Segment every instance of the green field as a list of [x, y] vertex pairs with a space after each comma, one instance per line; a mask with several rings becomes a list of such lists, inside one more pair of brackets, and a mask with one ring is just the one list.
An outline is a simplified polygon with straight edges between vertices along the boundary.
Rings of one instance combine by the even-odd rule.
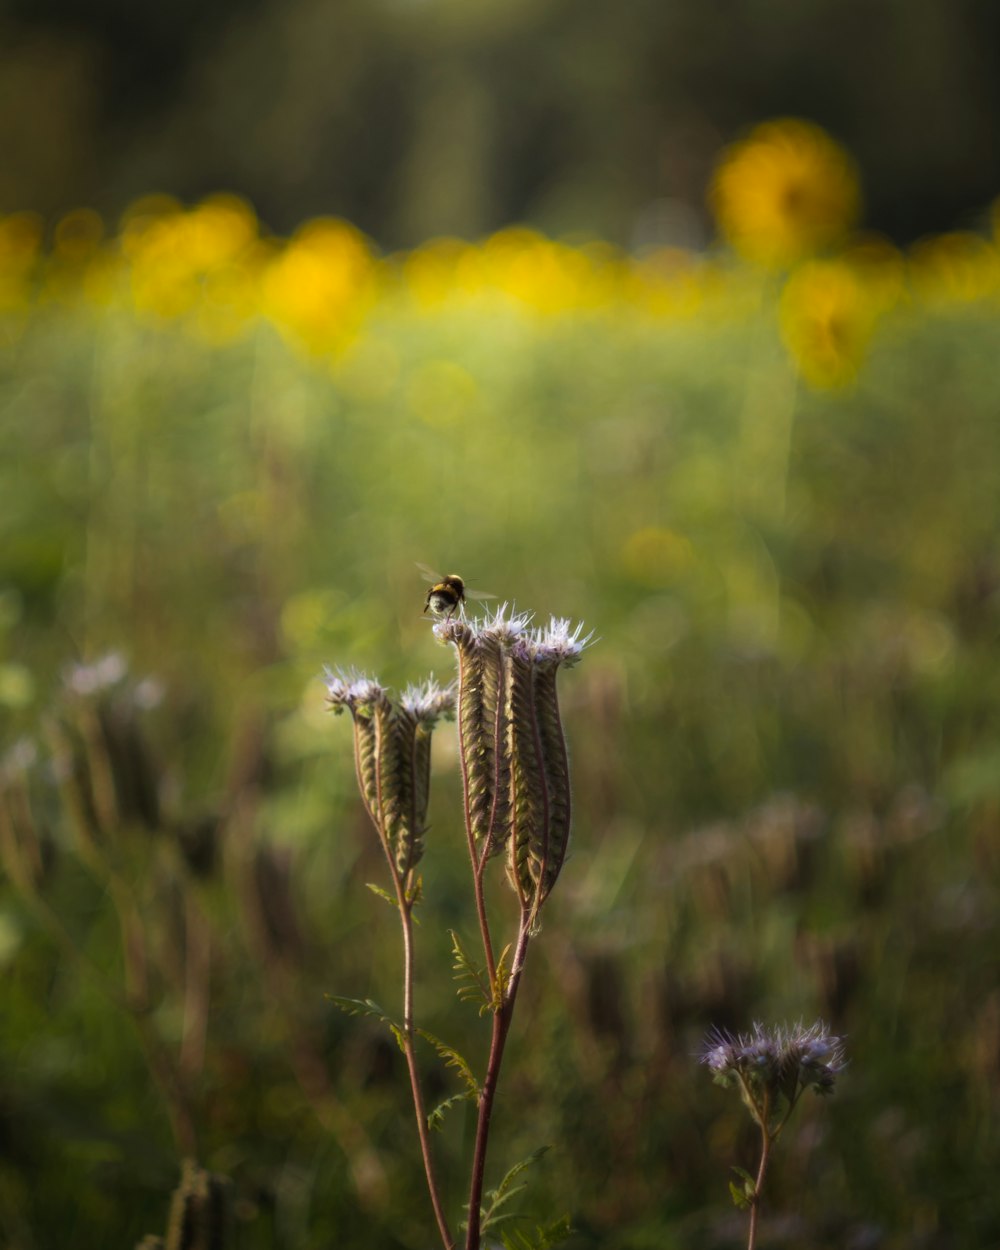
[[[44, 236], [30, 215], [0, 220], [0, 741], [4, 747], [0, 900], [0, 1243], [14, 1250], [131, 1245], [162, 1228], [184, 1154], [229, 1178], [235, 1246], [423, 1248], [434, 1243], [401, 1054], [377, 1022], [342, 1016], [327, 994], [397, 1002], [397, 919], [364, 885], [384, 882], [379, 850], [356, 795], [349, 726], [324, 710], [323, 665], [359, 666], [396, 688], [455, 667], [423, 616], [422, 560], [536, 613], [582, 619], [598, 639], [560, 685], [574, 777], [574, 842], [526, 972], [499, 1099], [489, 1181], [540, 1146], [551, 1146], [518, 1199], [529, 1225], [569, 1214], [578, 1250], [740, 1246], [746, 1235], [726, 1191], [729, 1166], [753, 1161], [753, 1126], [696, 1061], [708, 1027], [824, 1018], [845, 1039], [850, 1064], [831, 1100], [806, 1100], [778, 1150], [763, 1224], [763, 1246], [975, 1250], [1000, 1243], [1000, 899], [1000, 430], [996, 387], [1000, 258], [990, 235], [934, 238], [905, 255], [863, 236], [798, 259], [726, 251], [628, 256], [602, 244], [509, 231], [474, 245], [442, 240], [405, 256], [382, 256], [343, 222], [312, 222], [290, 241], [268, 239], [244, 204], [222, 197], [192, 209], [144, 201], [109, 239], [83, 211]], [[417, 1011], [424, 1026], [481, 1059], [481, 1020], [455, 997], [447, 928], [473, 934], [453, 726], [438, 729], [418, 947]], [[473, 1117], [459, 1105], [437, 1139], [448, 1202], [460, 1220]], [[427, 1047], [424, 1078], [433, 1103], [455, 1092], [455, 1078]]]

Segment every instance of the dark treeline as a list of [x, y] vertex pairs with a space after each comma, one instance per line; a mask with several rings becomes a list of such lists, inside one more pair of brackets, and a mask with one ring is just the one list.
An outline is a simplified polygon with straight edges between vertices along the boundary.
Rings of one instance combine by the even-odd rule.
[[698, 243], [705, 238], [704, 185], [719, 148], [753, 122], [783, 113], [811, 117], [848, 146], [862, 167], [869, 223], [903, 243], [925, 233], [974, 223], [1000, 188], [1000, 150], [992, 140], [1000, 110], [1000, 8], [986, 0], [632, 0], [215, 0], [209, 6], [192, 0], [8, 0], [0, 9], [0, 211], [32, 207], [49, 216], [86, 202], [113, 219], [132, 197], [162, 189], [188, 200], [221, 188], [249, 196], [271, 228], [285, 233], [307, 216], [332, 212], [353, 220], [385, 247], [406, 246], [440, 232], [476, 236], [515, 219], [555, 232], [596, 232], [626, 245], [660, 242]]

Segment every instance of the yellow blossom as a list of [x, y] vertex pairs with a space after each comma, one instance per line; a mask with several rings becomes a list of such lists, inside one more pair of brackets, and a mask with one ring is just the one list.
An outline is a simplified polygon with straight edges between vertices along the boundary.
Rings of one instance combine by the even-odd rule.
[[782, 337], [801, 374], [812, 384], [819, 387], [835, 387], [849, 383], [855, 378], [867, 352], [879, 309], [879, 299], [867, 289], [855, 269], [844, 261], [813, 261], [804, 264], [793, 272], [784, 289], [780, 304], [780, 320]]
[[233, 268], [257, 241], [257, 222], [250, 207], [235, 196], [221, 195], [211, 197], [187, 212], [168, 197], [148, 197], [130, 208], [122, 225], [121, 249], [130, 263], [132, 295], [137, 312], [173, 319], [199, 310], [207, 286], [212, 287], [214, 275]]
[[402, 272], [405, 285], [412, 299], [422, 311], [443, 305], [461, 292], [460, 274], [462, 263], [474, 250], [471, 244], [455, 238], [436, 238], [422, 245], [405, 256], [402, 261]]
[[783, 266], [809, 256], [840, 239], [857, 218], [861, 201], [855, 166], [849, 155], [818, 126], [798, 119], [782, 119], [758, 125], [746, 138], [727, 149], [714, 175], [709, 192], [710, 205], [723, 235], [744, 258], [769, 266]]
[[914, 292], [925, 301], [939, 303], [969, 303], [988, 297], [1000, 288], [1000, 254], [986, 239], [970, 232], [953, 232], [920, 241], [913, 248], [910, 255], [910, 277]]
[[316, 219], [302, 227], [268, 267], [263, 280], [263, 310], [283, 332], [312, 352], [321, 353], [349, 340], [374, 297], [375, 266], [371, 248], [362, 234], [346, 222], [336, 219]]

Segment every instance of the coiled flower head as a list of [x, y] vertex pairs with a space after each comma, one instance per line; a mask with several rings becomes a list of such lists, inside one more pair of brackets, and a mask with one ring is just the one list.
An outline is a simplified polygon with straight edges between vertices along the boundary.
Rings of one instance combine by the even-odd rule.
[[574, 665], [592, 638], [566, 620], [553, 618], [545, 629], [531, 629], [531, 616], [504, 604], [494, 612], [472, 622], [451, 618], [437, 623], [433, 630], [440, 640], [455, 646], [458, 659], [458, 711], [467, 829], [483, 860], [505, 851], [507, 874], [523, 908], [536, 915], [556, 882], [568, 848], [571, 810], [568, 759], [557, 699], [556, 670]]
[[431, 735], [439, 719], [454, 716], [455, 696], [452, 687], [442, 688], [433, 678], [407, 688], [396, 702], [376, 679], [352, 669], [326, 671], [327, 704], [337, 714], [349, 710], [354, 722], [355, 763], [360, 792], [394, 875], [402, 880], [417, 865], [423, 854], [429, 793]]
[[818, 1021], [806, 1029], [800, 1021], [792, 1026], [767, 1027], [755, 1021], [749, 1034], [734, 1035], [721, 1030], [713, 1030], [706, 1039], [699, 1059], [711, 1070], [715, 1082], [724, 1087], [738, 1087], [751, 1115], [763, 1127], [776, 1134], [802, 1093], [810, 1087], [823, 1096], [833, 1091], [837, 1077], [846, 1065], [843, 1038], [832, 1035], [824, 1022]]

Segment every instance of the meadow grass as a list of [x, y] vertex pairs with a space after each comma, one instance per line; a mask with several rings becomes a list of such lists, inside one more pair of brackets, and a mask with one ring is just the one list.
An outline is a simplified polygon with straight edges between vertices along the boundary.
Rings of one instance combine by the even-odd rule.
[[[42, 240], [29, 215], [0, 222], [0, 718], [5, 743], [0, 940], [3, 1046], [0, 1235], [23, 1250], [75, 1241], [129, 1245], [162, 1224], [183, 1154], [229, 1179], [240, 1247], [425, 1247], [433, 1237], [400, 1051], [376, 1023], [344, 1018], [327, 995], [382, 999], [398, 984], [398, 919], [363, 888], [382, 871], [348, 757], [324, 711], [323, 664], [350, 661], [399, 688], [431, 671], [447, 682], [455, 662], [426, 629], [417, 560], [452, 568], [516, 605], [594, 623], [602, 640], [564, 692], [574, 791], [574, 836], [520, 1000], [492, 1132], [498, 1167], [550, 1145], [523, 1199], [525, 1227], [568, 1211], [577, 1247], [738, 1246], [745, 1232], [725, 1193], [725, 1169], [753, 1155], [752, 1127], [696, 1066], [707, 1028], [745, 1032], [755, 1019], [824, 1019], [847, 1042], [852, 1066], [829, 1104], [804, 1105], [769, 1177], [759, 1245], [980, 1247], [997, 1241], [998, 908], [1000, 431], [996, 417], [997, 252], [989, 234], [930, 239], [907, 255], [855, 235], [797, 255], [624, 255], [605, 245], [552, 242], [524, 230], [385, 258], [342, 222], [313, 223], [288, 242], [266, 238], [244, 204], [223, 197], [192, 209], [146, 201], [110, 239], [82, 212]], [[454, 999], [447, 928], [473, 939], [457, 747], [438, 730], [422, 877], [435, 918], [415, 980], [427, 1029], [481, 1060], [473, 1021]], [[475, 1113], [457, 1106], [436, 1141], [444, 1203], [461, 1209]], [[443, 1070], [427, 1090], [435, 1103], [456, 1091]]]

